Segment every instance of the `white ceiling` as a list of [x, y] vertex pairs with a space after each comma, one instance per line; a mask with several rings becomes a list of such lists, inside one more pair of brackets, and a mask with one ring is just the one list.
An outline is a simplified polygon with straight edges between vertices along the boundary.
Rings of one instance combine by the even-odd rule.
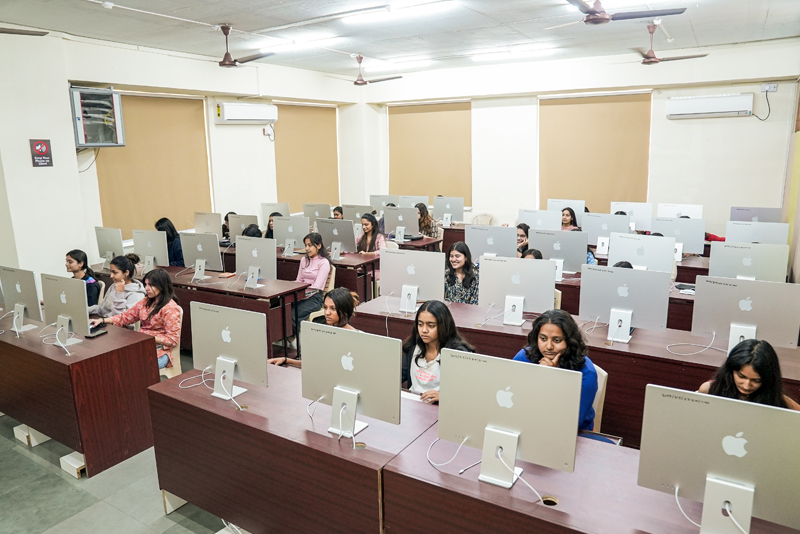
[[[350, 24], [342, 18], [276, 31], [247, 33], [328, 15], [389, 4], [402, 5], [388, 0], [118, 0], [111, 10], [89, 0], [0, 0], [0, 21], [91, 38], [221, 58], [224, 52], [224, 36], [208, 25], [231, 24], [236, 31], [231, 34], [231, 51], [234, 58], [257, 53], [261, 48], [282, 45], [275, 54], [262, 62], [354, 76], [358, 68], [349, 53], [363, 53], [369, 77], [379, 76], [378, 71], [388, 73], [475, 65], [474, 54], [479, 53], [487, 63], [610, 55], [648, 48], [647, 19], [612, 22], [601, 26], [572, 25], [548, 30], [544, 28], [582, 19], [582, 14], [563, 0], [456, 0], [446, 10], [414, 16], [414, 10], [394, 10], [392, 16], [407, 15], [398, 19]], [[669, 56], [671, 50], [786, 38], [800, 36], [800, 0], [605, 0], [603, 4], [608, 13], [686, 7], [684, 15], [664, 17], [662, 25], [673, 41], [661, 29], [656, 33], [654, 48], [659, 56]], [[203, 25], [122, 9], [122, 6], [207, 24]], [[407, 5], [433, 0], [406, 0]], [[432, 60], [425, 65], [414, 61], [422, 59]], [[371, 75], [369, 67], [377, 67]]]

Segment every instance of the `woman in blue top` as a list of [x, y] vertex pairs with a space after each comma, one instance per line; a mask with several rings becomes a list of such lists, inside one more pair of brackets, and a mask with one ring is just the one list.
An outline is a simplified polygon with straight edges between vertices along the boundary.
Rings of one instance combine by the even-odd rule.
[[592, 405], [598, 389], [597, 375], [594, 365], [586, 355], [587, 348], [578, 326], [570, 314], [562, 310], [553, 309], [544, 313], [535, 320], [527, 339], [528, 345], [517, 353], [514, 360], [579, 371], [582, 375], [579, 418], [579, 430], [593, 430], [595, 411]]
[[155, 224], [155, 230], [166, 232], [169, 265], [172, 266], [185, 267], [180, 237], [173, 223], [167, 218], [165, 217], [158, 220]]

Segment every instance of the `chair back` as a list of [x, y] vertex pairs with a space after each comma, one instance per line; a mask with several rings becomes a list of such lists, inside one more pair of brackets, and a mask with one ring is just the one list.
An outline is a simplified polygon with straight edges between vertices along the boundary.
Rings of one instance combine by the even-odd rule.
[[331, 291], [335, 286], [336, 267], [331, 264], [330, 266], [330, 270], [327, 281], [325, 286], [324, 291], [325, 292]]
[[99, 288], [98, 304], [102, 303], [103, 299], [104, 299], [105, 291], [106, 287], [105, 284], [106, 283], [101, 280], [96, 280], [99, 285], [100, 290]]
[[488, 225], [493, 226], [497, 225], [497, 219], [494, 215], [487, 213], [481, 213], [473, 216], [471, 224], [476, 225]]
[[603, 408], [605, 398], [608, 373], [602, 369], [602, 368], [595, 364], [594, 366], [597, 374], [598, 387], [593, 404], [594, 412], [595, 410], [594, 426], [593, 431], [600, 433]]
[[[180, 335], [179, 333], [178, 342], [171, 350], [170, 358], [173, 366], [159, 369], [159, 374], [168, 378], [172, 378], [181, 374], [182, 374], [180, 355]], [[179, 320], [182, 326], [183, 310], [179, 305]]]
[[554, 293], [554, 309], [561, 309], [562, 297], [562, 291], [555, 288]]
[[386, 248], [389, 249], [399, 249], [399, 244], [396, 242], [392, 240], [387, 240], [386, 243]]

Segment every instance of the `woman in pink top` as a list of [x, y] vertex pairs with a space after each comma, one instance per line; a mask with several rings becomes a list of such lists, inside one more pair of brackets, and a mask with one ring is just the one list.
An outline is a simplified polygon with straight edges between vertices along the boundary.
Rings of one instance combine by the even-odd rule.
[[357, 237], [357, 251], [361, 254], [376, 254], [380, 255], [381, 250], [386, 248], [386, 244], [384, 236], [379, 231], [378, 222], [372, 214], [367, 213], [363, 215], [361, 220], [363, 232]]
[[174, 300], [174, 289], [169, 275], [164, 269], [154, 269], [147, 273], [143, 279], [146, 297], [138, 302], [130, 309], [117, 316], [99, 319], [95, 319], [91, 321], [92, 328], [102, 323], [125, 327], [133, 324], [137, 321], [141, 322], [140, 332], [155, 337], [157, 353], [158, 368], [172, 367], [171, 350], [178, 345], [180, 339], [181, 325], [181, 309]]
[[574, 211], [571, 207], [567, 207], [562, 210], [562, 223], [561, 230], [566, 231], [571, 231], [575, 229], [579, 229]]

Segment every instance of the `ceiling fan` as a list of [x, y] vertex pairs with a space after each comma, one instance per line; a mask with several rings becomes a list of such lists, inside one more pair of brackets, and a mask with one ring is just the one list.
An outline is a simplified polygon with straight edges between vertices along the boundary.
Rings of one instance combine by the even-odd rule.
[[693, 55], [663, 58], [657, 58], [653, 50], [653, 40], [654, 34], [657, 29], [657, 24], [649, 24], [647, 27], [650, 34], [650, 48], [646, 53], [639, 50], [643, 57], [642, 64], [647, 65], [657, 64], [666, 61], [672, 61], [706, 57], [708, 54]]
[[50, 32], [44, 31], [40, 31], [26, 30], [7, 28], [0, 28], [0, 34], [24, 35], [25, 36], [45, 36]]
[[681, 8], [618, 13], [612, 14], [608, 14], [603, 7], [600, 0], [596, 0], [591, 7], [585, 0], [565, 0], [586, 15], [582, 20], [572, 22], [547, 28], [547, 30], [558, 28], [580, 23], [588, 25], [599, 25], [608, 23], [614, 21], [647, 18], [654, 18], [673, 15], [678, 15], [685, 12], [687, 8]]
[[234, 60], [231, 55], [228, 48], [228, 38], [232, 28], [228, 25], [221, 25], [220, 28], [225, 36], [226, 44], [226, 52], [223, 58], [219, 63], [219, 66], [224, 67], [236, 67], [242, 64], [273, 55], [275, 53], [261, 53], [255, 54]]
[[361, 65], [364, 58], [361, 54], [355, 54], [354, 56], [358, 63], [359, 69], [358, 75], [355, 81], [354, 80], [354, 85], [359, 86], [364, 86], [370, 83], [375, 83], [392, 80], [403, 78], [400, 75], [396, 76], [382, 78], [371, 80], [365, 80], [362, 74], [361, 69]]

